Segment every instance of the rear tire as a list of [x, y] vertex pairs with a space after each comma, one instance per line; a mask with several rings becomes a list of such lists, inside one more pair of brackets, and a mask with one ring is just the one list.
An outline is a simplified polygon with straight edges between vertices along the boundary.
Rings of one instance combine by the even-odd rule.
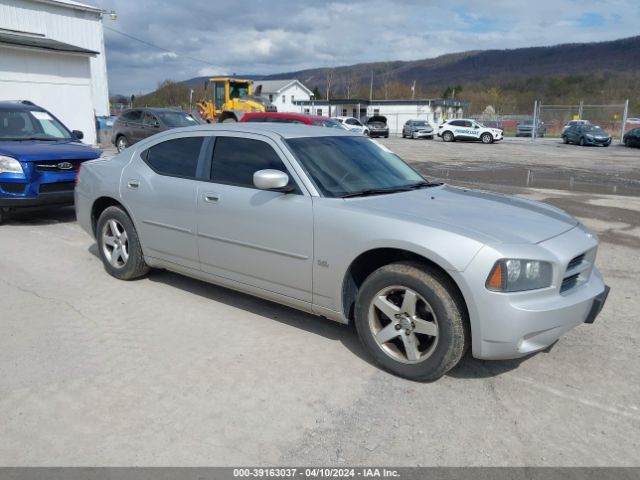
[[121, 135], [117, 137], [116, 142], [116, 148], [118, 152], [119, 153], [120, 153], [125, 150], [129, 146], [129, 142], [126, 136], [125, 135]]
[[378, 365], [389, 372], [411, 380], [422, 381], [435, 381], [458, 363], [467, 349], [470, 336], [464, 306], [451, 280], [436, 271], [431, 271], [424, 265], [414, 262], [401, 262], [384, 266], [373, 272], [364, 282], [358, 294], [355, 307], [355, 325], [362, 343]]
[[447, 131], [442, 134], [442, 140], [445, 142], [451, 142], [454, 140], [454, 136], [452, 132], [448, 131]]
[[98, 246], [98, 250], [106, 271], [114, 277], [123, 280], [132, 280], [143, 276], [148, 273], [149, 269], [144, 259], [139, 238], [132, 221], [126, 212], [121, 207], [114, 206], [106, 208], [98, 219], [96, 230], [96, 238]]

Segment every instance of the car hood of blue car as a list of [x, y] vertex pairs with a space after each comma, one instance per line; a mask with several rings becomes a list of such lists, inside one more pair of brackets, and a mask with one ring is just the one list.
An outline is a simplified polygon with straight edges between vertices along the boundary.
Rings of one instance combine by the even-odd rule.
[[60, 141], [43, 141], [39, 140], [19, 141], [4, 141], [0, 140], [0, 155], [4, 155], [12, 157], [20, 161], [27, 162], [49, 160], [86, 160], [98, 158], [101, 154], [100, 150], [77, 141], [64, 140]]

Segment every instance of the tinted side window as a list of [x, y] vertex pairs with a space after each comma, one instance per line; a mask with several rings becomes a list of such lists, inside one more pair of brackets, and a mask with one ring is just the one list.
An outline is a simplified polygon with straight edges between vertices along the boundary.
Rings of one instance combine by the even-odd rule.
[[[211, 178], [214, 182], [250, 188], [255, 188], [253, 182], [253, 174], [257, 171], [265, 169], [273, 169], [287, 172], [286, 167], [272, 147], [265, 142], [252, 139], [232, 137], [217, 137], [215, 141], [211, 171]], [[295, 182], [290, 177], [290, 185], [295, 186]]]
[[456, 121], [451, 121], [450, 124], [452, 126], [464, 126], [464, 122], [463, 121], [455, 120]]
[[127, 121], [133, 122], [137, 121], [141, 121], [140, 120], [142, 113], [140, 110], [134, 110], [125, 114], [124, 114], [122, 118]]
[[203, 137], [187, 137], [169, 140], [155, 145], [143, 152], [142, 157], [151, 168], [159, 174], [173, 176], [192, 178], [196, 178], [197, 165], [203, 141]]

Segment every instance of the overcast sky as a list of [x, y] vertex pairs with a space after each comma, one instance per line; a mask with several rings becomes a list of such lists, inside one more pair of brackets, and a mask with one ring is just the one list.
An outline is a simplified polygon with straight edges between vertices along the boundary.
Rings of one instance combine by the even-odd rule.
[[[475, 1], [441, 0], [343, 0], [339, 1], [297, 0], [84, 0], [89, 4], [117, 12], [117, 21], [104, 16], [105, 36], [110, 92], [127, 94], [151, 91], [164, 79], [181, 80], [207, 74], [270, 74], [316, 67], [346, 65], [365, 62], [429, 58], [443, 54], [475, 49], [510, 48], [551, 45], [560, 43], [611, 40], [640, 34], [640, 11], [638, 0], [495, 0]], [[168, 50], [163, 51], [110, 30], [115, 29]]]

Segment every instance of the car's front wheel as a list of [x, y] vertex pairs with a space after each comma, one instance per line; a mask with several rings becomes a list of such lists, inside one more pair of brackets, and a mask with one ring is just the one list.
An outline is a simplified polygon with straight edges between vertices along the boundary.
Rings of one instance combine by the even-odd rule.
[[112, 206], [104, 210], [97, 221], [96, 235], [99, 253], [107, 272], [116, 278], [123, 280], [132, 280], [145, 275], [150, 270], [144, 259], [139, 239], [133, 223], [127, 213], [120, 207]]
[[481, 139], [482, 143], [487, 144], [489, 144], [493, 142], [493, 136], [489, 133], [484, 133], [483, 135], [482, 133]]
[[584, 137], [581, 137], [579, 141], [579, 145], [581, 146], [585, 146], [585, 141]]
[[447, 131], [442, 134], [442, 138], [444, 142], [451, 142], [454, 140], [454, 136], [452, 132]]
[[568, 137], [565, 135], [563, 135], [562, 138], [562, 140], [564, 144], [568, 144], [569, 142]]
[[128, 148], [129, 144], [127, 137], [123, 135], [121, 135], [117, 138], [116, 142], [116, 146], [117, 150], [119, 153], [123, 151], [127, 148]]
[[371, 274], [364, 282], [357, 297], [355, 309], [355, 322], [360, 339], [375, 361], [383, 368], [395, 374], [411, 380], [430, 381], [438, 379], [457, 364], [466, 350], [469, 336], [467, 322], [461, 300], [450, 280], [443, 275], [417, 263], [404, 262], [383, 266]]

